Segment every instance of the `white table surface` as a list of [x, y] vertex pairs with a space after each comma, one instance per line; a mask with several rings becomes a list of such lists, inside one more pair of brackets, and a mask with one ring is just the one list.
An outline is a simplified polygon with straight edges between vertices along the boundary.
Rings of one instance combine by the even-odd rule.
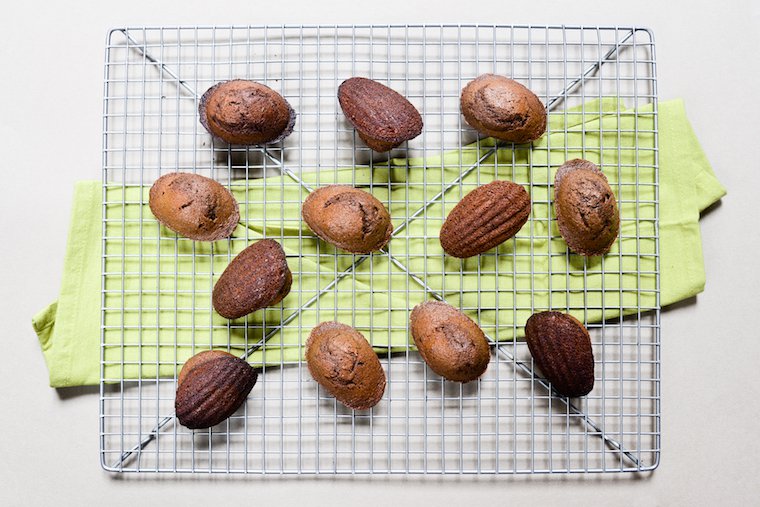
[[[8, 194], [1, 202], [5, 246], [2, 250], [2, 361], [0, 375], [0, 505], [324, 505], [503, 505], [507, 504], [618, 505], [757, 505], [760, 489], [756, 463], [760, 448], [760, 366], [760, 334], [757, 329], [760, 236], [757, 225], [760, 172], [757, 155], [760, 111], [760, 1], [638, 1], [606, 7], [599, 1], [548, 2], [462, 1], [439, 0], [426, 5], [406, 0], [324, 2], [297, 0], [278, 2], [186, 0], [180, 3], [134, 0], [127, 2], [88, 2], [76, 7], [67, 2], [18, 2], [0, 16], [2, 104], [0, 166]], [[653, 473], [608, 475], [390, 478], [172, 476], [168, 475], [111, 475], [100, 468], [98, 454], [98, 388], [50, 389], [46, 369], [30, 320], [32, 315], [58, 296], [73, 187], [76, 180], [100, 178], [103, 50], [107, 29], [119, 26], [344, 23], [414, 23], [457, 23], [627, 25], [649, 26], [655, 33], [660, 99], [684, 97], [690, 119], [715, 170], [730, 194], [701, 218], [708, 287], [700, 296], [662, 312], [662, 451], [660, 467]]]

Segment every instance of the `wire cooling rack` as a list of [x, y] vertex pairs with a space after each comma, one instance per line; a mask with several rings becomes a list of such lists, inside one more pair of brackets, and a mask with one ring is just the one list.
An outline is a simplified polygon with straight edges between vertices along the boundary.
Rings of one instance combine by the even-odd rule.
[[[100, 422], [100, 454], [104, 469], [123, 472], [240, 472], [262, 474], [462, 474], [643, 471], [655, 468], [659, 462], [660, 422], [657, 122], [654, 42], [650, 31], [633, 27], [413, 26], [327, 26], [128, 28], [111, 30], [106, 45], [103, 132], [103, 265]], [[585, 260], [566, 251], [551, 212], [552, 174], [563, 161], [579, 156], [598, 162], [613, 185], [621, 210], [621, 238], [604, 259]], [[355, 412], [342, 407], [312, 380], [302, 360], [302, 342], [316, 323], [333, 319], [356, 326], [379, 352], [388, 380], [385, 396], [373, 410]], [[215, 82], [235, 78], [254, 79], [280, 91], [298, 113], [295, 131], [281, 143], [264, 147], [227, 146], [213, 141], [197, 121], [198, 97]], [[503, 246], [466, 261], [444, 257], [436, 238], [445, 215], [470, 189], [497, 178], [514, 180], [529, 189], [534, 206], [529, 224]], [[494, 345], [489, 369], [479, 381], [466, 384], [446, 382], [430, 371], [410, 345], [407, 332], [408, 313], [418, 302], [442, 298], [474, 317]], [[174, 422], [173, 407], [178, 370], [191, 354], [214, 347], [245, 356], [262, 374], [244, 406], [228, 420], [209, 430], [191, 431]], [[147, 190], [161, 174], [186, 170], [215, 178], [234, 192], [241, 206], [241, 223], [231, 239], [210, 244], [191, 242], [158, 225], [147, 206]], [[338, 181], [367, 189], [388, 205], [396, 232], [386, 250], [367, 256], [346, 254], [318, 241], [300, 220], [300, 204], [311, 189]], [[531, 146], [495, 145], [478, 137], [459, 115], [459, 94], [466, 82], [487, 71], [515, 78], [533, 90], [549, 108], [548, 134]], [[573, 312], [589, 326], [596, 362], [595, 390], [581, 400], [556, 396], [534, 367], [520, 333], [531, 312], [551, 309]], [[291, 292], [280, 305], [231, 322], [213, 313], [211, 287], [233, 255], [261, 236], [281, 241], [295, 278]], [[422, 113], [425, 125], [422, 135], [384, 156], [367, 149], [344, 118], [336, 99], [337, 86], [351, 75], [374, 78], [405, 95]]]

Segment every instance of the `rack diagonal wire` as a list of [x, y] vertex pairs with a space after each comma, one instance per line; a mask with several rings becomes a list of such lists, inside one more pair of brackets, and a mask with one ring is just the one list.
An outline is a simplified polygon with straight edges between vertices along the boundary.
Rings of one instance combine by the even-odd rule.
[[[659, 461], [659, 278], [658, 274], [656, 85], [653, 41], [650, 31], [631, 27], [399, 26], [130, 28], [111, 31], [107, 44], [104, 117], [103, 312], [101, 407], [101, 461], [107, 470], [279, 473], [497, 473], [649, 470]], [[578, 259], [555, 242], [548, 192], [555, 151], [562, 161], [577, 153], [598, 160], [616, 188], [624, 213], [620, 247], [599, 264]], [[529, 186], [535, 205], [528, 233], [519, 233], [510, 250], [482, 256], [477, 262], [447, 262], [432, 244], [447, 209], [477, 183], [503, 176]], [[301, 340], [316, 322], [336, 319], [358, 326], [385, 358], [389, 386], [382, 404], [367, 413], [348, 411], [318, 389], [303, 367]], [[264, 82], [281, 92], [300, 112], [295, 133], [278, 146], [247, 148], [216, 145], [197, 123], [198, 94], [219, 80], [243, 77]], [[428, 371], [405, 338], [409, 309], [427, 297], [450, 301], [477, 319], [497, 351], [486, 375], [474, 385], [450, 385]], [[162, 230], [145, 208], [145, 189], [162, 173], [178, 170], [204, 173], [228, 184], [241, 202], [241, 226], [226, 244], [200, 245]], [[225, 347], [259, 366], [264, 375], [243, 409], [214, 430], [193, 432], [172, 423], [177, 371], [188, 356], [208, 347]], [[395, 222], [394, 239], [381, 253], [363, 256], [345, 255], [313, 239], [293, 211], [313, 187], [336, 182], [353, 184], [385, 196]], [[546, 143], [522, 154], [514, 146], [481, 142], [459, 117], [458, 96], [463, 84], [485, 71], [508, 75], [524, 82], [544, 99], [551, 119]], [[519, 337], [526, 315], [548, 307], [580, 313], [591, 329], [597, 361], [597, 388], [581, 401], [552, 395], [551, 386], [536, 373]], [[257, 319], [229, 322], [214, 315], [209, 303], [212, 284], [231, 257], [254, 239], [275, 236], [285, 246], [296, 279], [290, 297]], [[336, 107], [336, 85], [354, 74], [381, 80], [405, 94], [423, 112], [425, 133], [384, 159], [362, 146]]]

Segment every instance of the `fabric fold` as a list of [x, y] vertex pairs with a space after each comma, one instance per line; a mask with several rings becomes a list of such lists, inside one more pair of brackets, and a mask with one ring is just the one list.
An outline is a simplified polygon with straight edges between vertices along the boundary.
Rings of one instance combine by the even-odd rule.
[[100, 366], [101, 248], [101, 196], [102, 190], [98, 182], [82, 181], [75, 184], [72, 211], [59, 298], [33, 317], [33, 326], [38, 336], [48, 368], [50, 385], [54, 387], [61, 387], [99, 384]]

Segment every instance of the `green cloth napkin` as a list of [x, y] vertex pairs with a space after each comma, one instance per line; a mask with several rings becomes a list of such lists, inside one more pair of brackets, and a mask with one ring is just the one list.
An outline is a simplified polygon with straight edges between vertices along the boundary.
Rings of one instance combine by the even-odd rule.
[[[429, 297], [405, 270], [476, 319], [489, 337], [499, 341], [520, 339], [525, 321], [534, 311], [551, 308], [569, 311], [587, 323], [651, 310], [701, 293], [705, 282], [698, 213], [726, 194], [711, 169], [688, 122], [682, 101], [659, 102], [657, 126], [651, 106], [630, 112], [612, 100], [600, 100], [549, 118], [549, 133], [534, 144], [501, 149], [484, 158], [493, 145], [487, 139], [453, 153], [443, 153], [419, 159], [394, 159], [373, 167], [327, 170], [301, 175], [310, 187], [343, 182], [369, 190], [387, 205], [397, 226], [479, 159], [479, 167], [402, 229], [387, 246], [394, 263], [383, 252], [367, 258], [341, 253], [317, 239], [300, 220], [300, 205], [308, 191], [286, 176], [229, 181], [244, 218], [231, 239], [210, 244], [179, 238], [156, 222], [147, 206], [147, 188], [86, 182], [77, 183], [60, 297], [32, 318], [54, 387], [97, 384], [102, 376], [109, 383], [126, 379], [172, 377], [191, 354], [213, 347], [239, 352], [268, 338], [248, 359], [253, 365], [277, 365], [300, 360], [308, 331], [321, 320], [339, 320], [359, 328], [379, 352], [411, 350], [407, 329], [408, 310]], [[551, 212], [553, 172], [566, 160], [582, 156], [601, 165], [618, 199], [622, 217], [620, 238], [606, 257], [587, 259], [567, 252]], [[531, 189], [532, 217], [516, 237], [491, 252], [464, 261], [443, 256], [436, 235], [445, 216], [466, 191], [497, 178], [513, 180]], [[264, 236], [278, 239], [285, 249], [294, 278], [292, 292], [280, 305], [232, 322], [222, 318], [211, 309], [211, 288], [231, 258], [251, 242]], [[330, 286], [336, 274], [346, 271], [346, 276]], [[660, 287], [655, 275], [659, 251]], [[659, 150], [654, 143], [655, 126], [659, 133]], [[659, 244], [654, 240], [659, 218]], [[659, 182], [654, 170], [658, 156]]]

